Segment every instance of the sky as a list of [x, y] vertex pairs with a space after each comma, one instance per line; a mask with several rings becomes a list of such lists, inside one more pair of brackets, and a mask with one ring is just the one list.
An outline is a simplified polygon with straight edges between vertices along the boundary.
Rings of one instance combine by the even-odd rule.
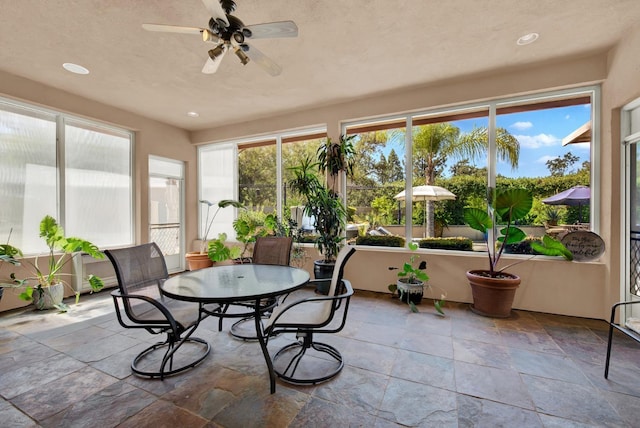
[[[549, 170], [546, 165], [547, 160], [561, 157], [569, 151], [580, 159], [572, 166], [568, 172], [572, 172], [580, 168], [583, 162], [590, 160], [590, 143], [584, 143], [572, 144], [562, 147], [562, 139], [590, 120], [591, 112], [591, 105], [579, 105], [557, 108], [498, 115], [496, 121], [498, 127], [504, 128], [520, 142], [520, 156], [518, 169], [514, 171], [507, 162], [499, 162], [497, 172], [501, 175], [509, 177], [544, 177], [549, 175]], [[488, 123], [488, 117], [451, 122], [460, 128], [461, 132], [470, 132], [474, 127], [486, 127]], [[393, 143], [387, 146], [385, 157], [392, 146], [401, 157], [404, 150], [401, 145]], [[443, 176], [450, 176], [449, 167], [454, 164], [455, 160], [450, 160], [447, 164]], [[486, 166], [485, 159], [475, 161], [475, 166], [482, 167]]]

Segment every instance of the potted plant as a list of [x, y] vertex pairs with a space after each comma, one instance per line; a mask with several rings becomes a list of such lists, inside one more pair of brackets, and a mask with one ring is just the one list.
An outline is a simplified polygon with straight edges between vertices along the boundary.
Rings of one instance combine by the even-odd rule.
[[[207, 200], [200, 200], [199, 203], [207, 206], [205, 219], [203, 223], [203, 236], [200, 245], [200, 250], [196, 252], [189, 252], [186, 254], [186, 258], [189, 270], [194, 270], [212, 266], [213, 262], [209, 257], [207, 249], [208, 247], [208, 238], [215, 218], [220, 210], [229, 206], [240, 208], [244, 206], [239, 202], [234, 200], [221, 200], [216, 204]], [[216, 209], [211, 218], [210, 215], [211, 207], [215, 205]]]
[[[390, 284], [388, 287], [393, 294], [397, 292], [401, 301], [408, 304], [412, 312], [418, 312], [416, 305], [420, 304], [424, 295], [424, 287], [432, 288], [428, 283], [429, 277], [425, 271], [427, 266], [424, 260], [417, 265], [415, 265], [417, 259], [419, 258], [417, 254], [412, 254], [408, 262], [404, 263], [402, 269], [397, 273], [398, 278], [396, 284]], [[444, 315], [443, 306], [445, 302], [443, 293], [440, 299], [434, 299], [434, 306], [436, 310], [440, 315]], [[411, 251], [416, 251], [419, 245], [413, 242], [408, 244]], [[398, 269], [395, 267], [389, 267], [390, 270]]]
[[267, 236], [274, 233], [279, 223], [276, 216], [272, 214], [265, 215], [262, 211], [245, 211], [238, 216], [233, 225], [236, 235], [236, 240], [243, 244], [240, 255], [237, 257], [240, 263], [250, 262], [251, 258], [249, 252], [251, 245], [255, 243], [258, 237]]
[[[39, 310], [57, 308], [66, 312], [67, 306], [62, 302], [64, 295], [64, 287], [66, 286], [73, 290], [70, 284], [61, 278], [72, 275], [62, 270], [72, 258], [74, 252], [83, 252], [97, 259], [105, 258], [97, 246], [86, 240], [75, 237], [65, 237], [64, 232], [53, 217], [46, 215], [40, 223], [40, 237], [45, 240], [48, 250], [45, 267], [41, 267], [37, 257], [32, 261], [23, 259], [21, 263], [31, 275], [19, 280], [13, 272], [10, 276], [14, 283], [2, 285], [12, 287], [22, 287], [26, 289], [18, 296], [24, 301], [33, 301], [35, 307]], [[99, 291], [103, 286], [103, 281], [95, 275], [89, 275], [88, 280], [92, 291]], [[79, 299], [79, 292], [75, 290], [76, 304]], [[29, 285], [35, 280], [36, 285]], [[13, 252], [13, 256], [21, 254]]]
[[[317, 162], [307, 157], [298, 166], [290, 168], [295, 176], [290, 183], [290, 188], [303, 196], [306, 200], [304, 211], [305, 215], [313, 218], [315, 231], [318, 235], [314, 242], [315, 246], [322, 255], [323, 259], [314, 261], [314, 274], [317, 279], [331, 278], [336, 258], [344, 238], [347, 211], [337, 191], [338, 177], [341, 171], [351, 176], [353, 169], [353, 158], [355, 154], [352, 141], [356, 136], [341, 136], [339, 142], [333, 142], [329, 137], [317, 152]], [[321, 182], [315, 172], [316, 168], [320, 172], [326, 174], [326, 183]], [[326, 295], [323, 285], [329, 285], [319, 281], [317, 291]]]
[[220, 233], [217, 238], [211, 239], [208, 243], [207, 256], [211, 263], [216, 262], [221, 262], [226, 260], [242, 258], [241, 257], [243, 250], [240, 246], [226, 246], [227, 234], [225, 233]]
[[[507, 245], [517, 243], [525, 239], [526, 235], [522, 230], [515, 226], [516, 221], [523, 219], [528, 215], [533, 203], [533, 196], [529, 190], [520, 188], [510, 188], [498, 190], [489, 189], [488, 211], [469, 207], [464, 208], [464, 215], [465, 223], [484, 234], [487, 247], [487, 254], [489, 263], [488, 270], [470, 270], [466, 274], [472, 288], [473, 300], [472, 311], [481, 315], [493, 317], [509, 317], [516, 290], [520, 283], [520, 279], [517, 275], [505, 272], [507, 268], [519, 262], [500, 268], [498, 266], [502, 255]], [[545, 234], [541, 243], [531, 241], [531, 248], [539, 254], [551, 256], [561, 256], [568, 260], [574, 259], [571, 252], [559, 241]], [[505, 226], [498, 230], [499, 223]]]

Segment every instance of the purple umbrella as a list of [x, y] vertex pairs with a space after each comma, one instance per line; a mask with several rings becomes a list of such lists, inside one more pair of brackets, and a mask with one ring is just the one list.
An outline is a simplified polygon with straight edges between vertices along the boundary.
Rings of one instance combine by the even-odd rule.
[[587, 186], [578, 185], [570, 188], [557, 194], [542, 200], [543, 203], [550, 205], [558, 205], [579, 206], [579, 221], [582, 222], [582, 205], [590, 203], [590, 188]]

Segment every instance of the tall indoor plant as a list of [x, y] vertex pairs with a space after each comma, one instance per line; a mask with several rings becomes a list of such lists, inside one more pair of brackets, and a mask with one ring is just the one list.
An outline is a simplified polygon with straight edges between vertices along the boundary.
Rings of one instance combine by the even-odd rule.
[[[64, 278], [73, 274], [64, 272], [64, 267], [71, 261], [73, 253], [80, 252], [85, 253], [96, 259], [105, 258], [96, 245], [84, 239], [76, 237], [66, 237], [63, 229], [52, 216], [47, 215], [41, 221], [39, 227], [40, 237], [44, 239], [48, 249], [46, 256], [46, 263], [40, 264], [37, 256], [33, 261], [26, 259], [20, 260], [20, 263], [29, 274], [26, 278], [18, 279], [14, 272], [10, 276], [13, 282], [2, 286], [17, 287], [24, 287], [24, 291], [18, 296], [23, 300], [32, 301], [37, 309], [46, 309], [57, 308], [64, 311], [68, 308], [62, 301], [65, 286], [73, 290], [71, 286]], [[99, 291], [103, 286], [103, 281], [95, 275], [89, 275], [88, 281], [93, 291]], [[79, 291], [75, 291], [77, 304], [79, 297]], [[22, 254], [13, 252], [13, 256]]]
[[[298, 166], [291, 168], [294, 177], [290, 184], [290, 188], [303, 196], [306, 200], [304, 211], [306, 215], [313, 219], [315, 231], [318, 235], [315, 241], [315, 246], [322, 255], [323, 259], [314, 261], [314, 273], [317, 279], [331, 278], [336, 258], [343, 240], [346, 222], [347, 212], [337, 189], [339, 173], [344, 172], [348, 177], [353, 173], [354, 153], [353, 142], [354, 136], [341, 136], [338, 142], [334, 142], [329, 137], [317, 152], [317, 162], [308, 157], [302, 160]], [[324, 182], [317, 176], [316, 171], [327, 174]]]
[[[484, 234], [487, 248], [488, 270], [471, 270], [466, 273], [472, 289], [474, 305], [470, 308], [477, 314], [494, 317], [509, 317], [516, 290], [520, 283], [520, 277], [504, 271], [516, 263], [500, 268], [499, 262], [507, 244], [517, 243], [525, 239], [527, 235], [514, 224], [528, 215], [533, 203], [533, 195], [529, 190], [521, 188], [508, 188], [499, 190], [489, 189], [488, 196], [488, 210], [468, 207], [464, 209], [464, 221], [472, 228]], [[541, 243], [534, 242], [530, 243], [533, 251], [539, 254], [551, 256], [561, 256], [568, 260], [572, 260], [572, 254], [561, 242], [545, 234]], [[505, 225], [498, 230], [498, 224]]]

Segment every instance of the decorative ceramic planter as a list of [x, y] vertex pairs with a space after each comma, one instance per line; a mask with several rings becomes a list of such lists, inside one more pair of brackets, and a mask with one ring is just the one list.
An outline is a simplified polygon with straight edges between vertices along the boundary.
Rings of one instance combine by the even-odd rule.
[[39, 310], [45, 310], [54, 308], [61, 303], [64, 297], [64, 283], [57, 283], [48, 287], [44, 287], [40, 289], [34, 288], [32, 296], [35, 308]]
[[502, 273], [500, 278], [492, 278], [482, 274], [488, 271], [476, 270], [466, 272], [472, 291], [473, 297], [473, 304], [470, 309], [477, 314], [489, 317], [506, 318], [511, 315], [511, 310], [516, 291], [521, 281], [517, 275]]
[[396, 284], [398, 293], [401, 301], [407, 303], [411, 302], [415, 304], [420, 304], [423, 297], [424, 291], [424, 282], [417, 280], [411, 283], [406, 282], [400, 279], [398, 279]]
[[209, 259], [208, 254], [204, 253], [194, 252], [190, 252], [185, 255], [186, 259], [188, 268], [191, 271], [213, 266], [213, 260]]

